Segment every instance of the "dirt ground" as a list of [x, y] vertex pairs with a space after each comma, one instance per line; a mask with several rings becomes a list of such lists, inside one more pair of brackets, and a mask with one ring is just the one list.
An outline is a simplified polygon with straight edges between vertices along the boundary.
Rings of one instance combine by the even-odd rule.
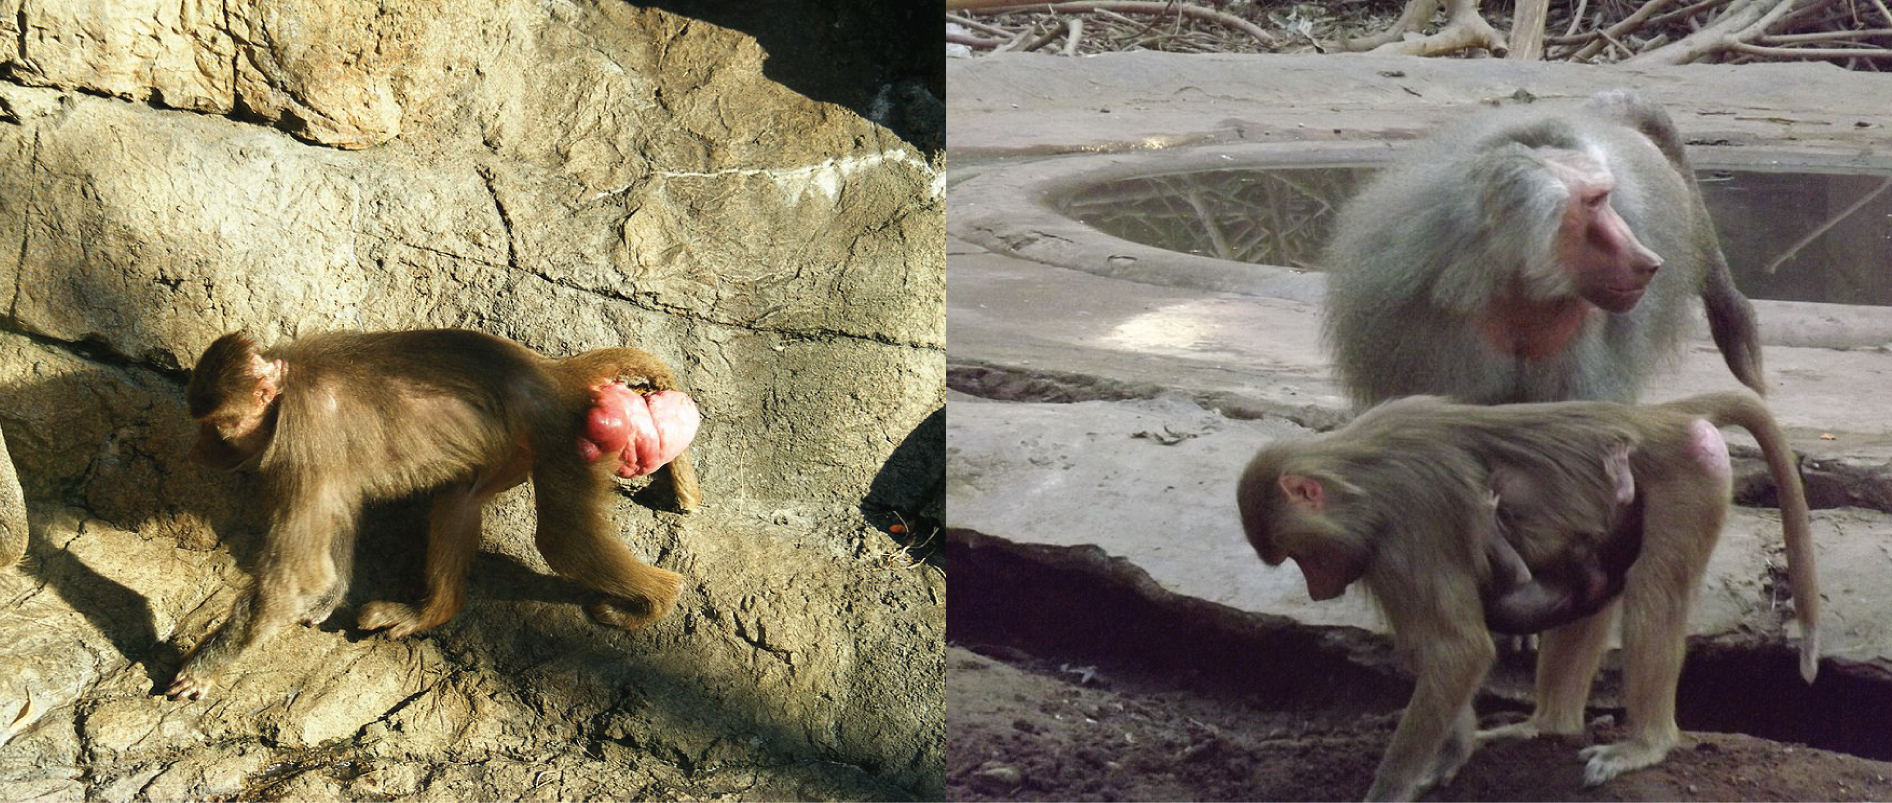
[[[1347, 707], [1284, 711], [1223, 695], [1199, 693], [1170, 684], [1032, 656], [1007, 648], [979, 648], [989, 655], [951, 644], [947, 661], [947, 784], [952, 800], [1358, 800], [1363, 796], [1397, 719], [1397, 711]], [[1695, 733], [1663, 763], [1595, 787], [1583, 787], [1577, 750], [1586, 743], [1553, 738], [1481, 747], [1451, 785], [1428, 793], [1424, 800], [1572, 800], [1892, 800], [1892, 764], [1736, 734]], [[1518, 711], [1480, 712], [1485, 728], [1523, 717]], [[1621, 730], [1606, 721], [1592, 728], [1592, 739], [1618, 737]]]

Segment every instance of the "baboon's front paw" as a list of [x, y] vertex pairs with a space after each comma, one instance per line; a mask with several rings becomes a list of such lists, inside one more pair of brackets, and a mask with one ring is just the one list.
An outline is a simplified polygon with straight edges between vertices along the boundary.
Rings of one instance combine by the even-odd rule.
[[1403, 780], [1390, 780], [1376, 777], [1364, 800], [1371, 801], [1411, 801], [1416, 799], [1419, 794], [1425, 790], [1421, 784], [1415, 781]]
[[1427, 790], [1450, 785], [1455, 778], [1458, 771], [1462, 768], [1469, 758], [1469, 753], [1452, 760], [1442, 761], [1432, 769], [1428, 775], [1419, 783], [1419, 790]]
[[1420, 783], [1420, 789], [1429, 789], [1449, 785], [1455, 778], [1457, 773], [1468, 761], [1478, 743], [1473, 737], [1469, 739], [1448, 741], [1447, 745], [1443, 747], [1431, 770]]
[[654, 611], [648, 601], [619, 598], [611, 598], [594, 602], [587, 606], [587, 611], [598, 623], [625, 630], [637, 630], [654, 623], [662, 618], [663, 612]]
[[401, 638], [420, 630], [420, 612], [415, 606], [387, 601], [376, 601], [364, 606], [358, 620], [358, 625], [361, 629], [370, 631], [385, 630], [389, 638]]
[[1668, 751], [1668, 746], [1652, 746], [1634, 742], [1621, 742], [1612, 744], [1591, 746], [1580, 751], [1579, 756], [1587, 761], [1585, 769], [1585, 785], [1597, 785], [1612, 779], [1625, 772], [1651, 766], [1662, 761]]
[[682, 576], [674, 572], [652, 566], [639, 566], [637, 575], [627, 579], [631, 587], [637, 589], [637, 596], [609, 595], [587, 606], [588, 613], [601, 624], [627, 630], [639, 629], [660, 620], [674, 608], [682, 583]]
[[674, 596], [658, 601], [617, 597], [610, 597], [593, 602], [586, 607], [589, 615], [601, 624], [625, 630], [637, 630], [648, 626], [662, 619], [674, 606]]
[[198, 700], [203, 698], [214, 686], [210, 677], [194, 671], [189, 667], [182, 668], [164, 693], [168, 698], [174, 700]]

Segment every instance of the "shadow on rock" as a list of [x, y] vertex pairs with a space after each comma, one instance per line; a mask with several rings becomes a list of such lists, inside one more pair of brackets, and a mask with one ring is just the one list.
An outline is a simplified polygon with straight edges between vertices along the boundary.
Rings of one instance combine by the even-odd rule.
[[[443, 646], [460, 660], [486, 666], [485, 676], [505, 680], [495, 691], [516, 698], [529, 708], [568, 718], [589, 743], [586, 753], [603, 760], [628, 760], [651, 755], [676, 765], [692, 783], [670, 793], [675, 796], [703, 795], [726, 785], [729, 778], [748, 777], [763, 785], [751, 790], [761, 799], [929, 800], [928, 788], [904, 788], [888, 779], [890, 768], [860, 763], [860, 757], [833, 753], [810, 742], [809, 723], [784, 714], [782, 702], [754, 680], [706, 670], [699, 661], [679, 661], [672, 652], [684, 641], [699, 639], [702, 621], [683, 609], [652, 628], [628, 633], [602, 627], [576, 609], [533, 615], [533, 604], [473, 608], [442, 631]], [[699, 608], [701, 600], [686, 592], [679, 608]]]
[[[219, 532], [243, 533], [228, 542], [240, 555], [252, 551], [256, 540], [244, 524], [238, 502], [249, 497], [243, 479], [215, 474], [185, 459], [195, 429], [186, 414], [178, 387], [155, 373], [134, 368], [107, 367], [70, 357], [51, 357], [39, 379], [0, 386], [0, 420], [27, 499], [76, 506], [114, 526], [166, 538], [193, 550], [220, 548]], [[143, 661], [152, 673], [174, 671], [179, 658], [176, 646], [159, 643], [152, 606], [146, 595], [100, 573], [69, 546], [49, 543], [44, 528], [35, 528], [23, 566], [96, 627], [129, 662]], [[20, 348], [17, 341], [0, 348]]]
[[155, 626], [155, 616], [149, 600], [142, 594], [96, 571], [69, 550], [49, 544], [42, 528], [30, 528], [27, 556], [20, 566], [29, 575], [43, 582], [109, 641], [128, 663], [143, 661], [153, 685], [170, 680], [170, 675], [181, 662], [181, 653], [172, 645], [160, 641]]
[[769, 55], [763, 69], [764, 75], [813, 100], [839, 104], [886, 127], [930, 157], [944, 148], [944, 29], [938, 20], [938, 7], [922, 3], [829, 3], [810, 0], [759, 3], [736, 0], [654, 0], [636, 3], [733, 29], [753, 36]]
[[[945, 473], [945, 411], [943, 407], [934, 411], [910, 432], [878, 471], [860, 508], [866, 519], [881, 531], [894, 533], [894, 538], [918, 558], [935, 564], [938, 547], [936, 536], [944, 517]], [[893, 525], [900, 525], [901, 532], [894, 532]]]

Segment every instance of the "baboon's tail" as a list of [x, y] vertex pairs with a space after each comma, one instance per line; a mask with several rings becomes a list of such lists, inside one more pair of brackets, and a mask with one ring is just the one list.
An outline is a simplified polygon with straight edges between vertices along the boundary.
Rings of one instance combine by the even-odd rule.
[[1814, 548], [1805, 493], [1796, 458], [1764, 402], [1754, 394], [1736, 391], [1700, 395], [1660, 405], [1706, 419], [1717, 426], [1737, 425], [1748, 431], [1758, 442], [1776, 486], [1786, 546], [1789, 584], [1801, 630], [1801, 675], [1810, 684], [1816, 675], [1819, 655], [1818, 624], [1820, 605]]

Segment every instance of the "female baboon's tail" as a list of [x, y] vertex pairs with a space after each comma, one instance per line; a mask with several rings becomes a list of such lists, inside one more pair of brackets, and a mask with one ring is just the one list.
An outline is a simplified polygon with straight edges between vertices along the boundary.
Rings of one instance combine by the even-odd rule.
[[1706, 419], [1718, 427], [1736, 425], [1748, 431], [1758, 442], [1777, 488], [1788, 561], [1788, 578], [1802, 635], [1800, 671], [1804, 679], [1811, 684], [1816, 674], [1819, 652], [1818, 622], [1820, 605], [1814, 549], [1804, 488], [1796, 459], [1777, 423], [1762, 400], [1754, 394], [1736, 391], [1701, 395], [1667, 403], [1660, 406]]
[[[656, 390], [681, 390], [674, 374], [662, 360], [650, 352], [630, 347], [615, 347], [589, 351], [551, 363], [548, 369], [558, 380], [558, 385], [575, 393], [570, 400], [573, 409], [581, 416], [590, 404], [589, 387], [607, 381], [619, 381], [632, 388]], [[685, 449], [661, 470], [668, 475], [677, 508], [685, 512], [693, 511], [701, 504], [702, 494], [690, 451]]]

